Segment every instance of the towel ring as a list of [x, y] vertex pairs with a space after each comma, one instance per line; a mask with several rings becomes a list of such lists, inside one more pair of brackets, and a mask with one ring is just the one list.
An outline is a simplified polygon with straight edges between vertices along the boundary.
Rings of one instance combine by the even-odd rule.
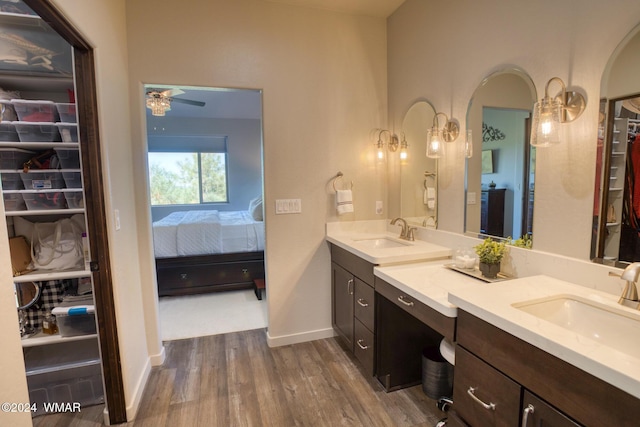
[[[343, 174], [342, 172], [338, 172], [334, 178], [332, 184], [334, 191], [338, 191], [337, 185], [338, 180], [341, 180], [343, 176]], [[353, 183], [351, 180], [351, 189], [353, 189]]]
[[423, 184], [425, 190], [428, 190], [427, 183], [427, 178], [431, 177], [431, 178], [435, 179], [436, 177], [436, 173], [425, 171], [424, 174], [425, 178]]

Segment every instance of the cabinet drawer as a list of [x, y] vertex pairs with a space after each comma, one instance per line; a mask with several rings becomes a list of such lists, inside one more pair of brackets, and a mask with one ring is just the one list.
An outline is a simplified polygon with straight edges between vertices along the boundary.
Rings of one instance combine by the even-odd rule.
[[355, 329], [354, 330], [354, 355], [361, 363], [365, 372], [370, 375], [374, 375], [374, 334], [368, 329], [357, 319], [354, 322]]
[[454, 384], [454, 407], [459, 416], [475, 427], [493, 426], [498, 427], [509, 427], [518, 426], [520, 413], [520, 400], [521, 386], [510, 379], [461, 347], [457, 345]]
[[[523, 423], [521, 427], [547, 426], [560, 427], [580, 427], [580, 425], [576, 423], [555, 408], [531, 393], [525, 389], [522, 408], [523, 412], [522, 415]], [[529, 413], [525, 416], [524, 411], [528, 409], [530, 409]]]
[[196, 292], [203, 287], [215, 287], [221, 290], [226, 286], [235, 287], [240, 284], [245, 284], [251, 288], [254, 278], [264, 278], [264, 263], [260, 261], [240, 261], [225, 263], [206, 263], [199, 265], [157, 265], [157, 277], [159, 296], [169, 295], [174, 291], [189, 293]]
[[431, 328], [451, 341], [455, 341], [455, 336], [456, 318], [445, 316], [428, 306], [422, 303], [381, 279], [377, 277], [375, 279], [375, 290], [387, 299]]
[[374, 306], [374, 289], [359, 279], [355, 279], [355, 317], [362, 322], [363, 325], [373, 332], [374, 332], [374, 315], [375, 311]]
[[374, 264], [371, 263], [335, 245], [331, 244], [331, 260], [344, 268], [368, 284], [374, 284]]

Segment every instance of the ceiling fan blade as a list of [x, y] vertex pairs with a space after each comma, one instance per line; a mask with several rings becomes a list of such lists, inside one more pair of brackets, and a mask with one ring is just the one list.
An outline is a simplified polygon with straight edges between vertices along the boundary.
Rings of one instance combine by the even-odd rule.
[[198, 106], [202, 107], [205, 106], [205, 102], [178, 98], [170, 98], [171, 102], [181, 103], [189, 105]]
[[179, 95], [186, 93], [185, 92], [178, 88], [174, 88], [172, 89], [168, 89], [161, 92], [162, 96], [167, 97], [173, 97]]

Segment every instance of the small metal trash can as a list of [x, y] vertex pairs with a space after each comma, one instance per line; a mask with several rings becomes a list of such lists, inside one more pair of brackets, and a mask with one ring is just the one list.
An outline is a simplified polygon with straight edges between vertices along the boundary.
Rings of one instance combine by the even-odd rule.
[[431, 399], [437, 400], [443, 397], [451, 397], [453, 393], [453, 374], [454, 369], [453, 365], [445, 360], [441, 354], [438, 347], [431, 347], [423, 349], [422, 360], [422, 390]]

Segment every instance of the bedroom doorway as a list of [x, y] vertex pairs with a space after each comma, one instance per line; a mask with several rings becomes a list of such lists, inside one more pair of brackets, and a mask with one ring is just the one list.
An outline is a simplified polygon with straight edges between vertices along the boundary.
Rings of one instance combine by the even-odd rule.
[[158, 285], [160, 328], [163, 341], [255, 329], [267, 327], [266, 292], [254, 290], [256, 280], [264, 279], [264, 228], [262, 198], [263, 181], [262, 160], [262, 94], [260, 90], [160, 85], [144, 85], [151, 217]]

